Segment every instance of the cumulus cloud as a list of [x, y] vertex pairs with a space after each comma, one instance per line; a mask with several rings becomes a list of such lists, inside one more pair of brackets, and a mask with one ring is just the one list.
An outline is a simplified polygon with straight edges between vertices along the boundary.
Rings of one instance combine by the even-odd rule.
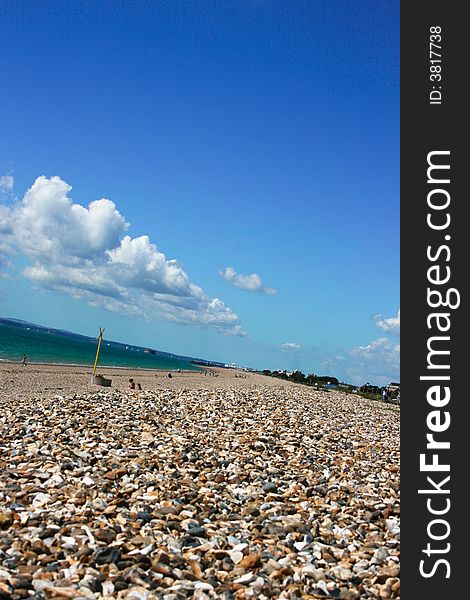
[[274, 295], [278, 293], [277, 289], [263, 285], [262, 281], [259, 275], [256, 273], [250, 274], [252, 275], [237, 274], [233, 267], [228, 266], [224, 271], [219, 271], [219, 275], [227, 282], [231, 283], [238, 288], [250, 291], [260, 292], [269, 295]]
[[396, 317], [383, 318], [383, 315], [375, 315], [374, 317], [377, 327], [382, 330], [388, 334], [399, 336], [400, 334], [400, 311], [399, 309]]
[[92, 202], [86, 207], [73, 202], [68, 195], [72, 188], [58, 176], [49, 178], [41, 176], [34, 183], [21, 201], [10, 207], [0, 205], [0, 232], [5, 233], [4, 253], [12, 252], [16, 249], [32, 262], [23, 269], [23, 275], [41, 287], [58, 291], [111, 311], [163, 319], [181, 323], [211, 327], [229, 335], [244, 335], [237, 315], [219, 299], [208, 297], [202, 289], [190, 281], [187, 274], [175, 259], [168, 259], [146, 235], [134, 238], [127, 234], [130, 225], [111, 200], [104, 198]]
[[54, 264], [79, 265], [84, 260], [96, 261], [103, 257], [106, 250], [117, 247], [121, 236], [129, 226], [112, 201], [103, 199], [91, 202], [87, 208], [72, 202], [68, 196], [72, 188], [58, 177], [47, 178], [42, 176], [36, 179], [33, 185], [26, 193], [22, 202], [14, 209], [14, 227], [17, 244], [24, 254], [41, 262], [49, 257]]
[[300, 344], [293, 342], [286, 342], [281, 345], [282, 348], [290, 350], [293, 349], [300, 349], [302, 346]]

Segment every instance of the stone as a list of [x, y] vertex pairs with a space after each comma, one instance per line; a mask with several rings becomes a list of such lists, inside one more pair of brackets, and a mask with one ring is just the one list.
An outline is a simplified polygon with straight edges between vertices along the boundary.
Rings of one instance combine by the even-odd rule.
[[236, 387], [217, 386], [217, 378], [206, 377], [209, 387], [178, 389], [176, 376], [168, 389], [162, 381], [159, 388], [140, 394], [114, 389], [1, 401], [2, 451], [0, 474], [0, 597], [50, 598], [183, 599], [276, 597], [398, 598], [400, 594], [399, 524], [399, 409], [385, 410], [375, 402], [334, 391], [326, 392], [276, 381]]
[[379, 561], [379, 564], [386, 560], [387, 559], [389, 555], [389, 551], [388, 549], [384, 547], [380, 547], [374, 552], [373, 557]]
[[119, 559], [121, 554], [121, 550], [117, 547], [109, 546], [108, 547], [98, 548], [93, 554], [93, 558], [97, 565], [109, 564], [110, 563], [116, 563]]
[[276, 484], [272, 482], [268, 482], [263, 485], [263, 491], [268, 493], [271, 492], [275, 493], [277, 490], [278, 489]]
[[358, 600], [360, 597], [360, 593], [356, 590], [341, 590], [339, 594], [339, 596], [340, 600]]
[[259, 554], [249, 554], [241, 559], [239, 562], [239, 566], [242, 567], [246, 570], [251, 570], [260, 567], [262, 563], [261, 558]]
[[6, 529], [11, 526], [13, 522], [13, 518], [11, 513], [4, 512], [0, 512], [0, 529]]

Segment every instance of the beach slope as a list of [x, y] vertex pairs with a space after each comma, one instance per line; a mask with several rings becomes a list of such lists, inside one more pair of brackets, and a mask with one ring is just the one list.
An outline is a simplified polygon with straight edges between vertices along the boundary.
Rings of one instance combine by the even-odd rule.
[[[22, 598], [35, 593], [37, 598], [133, 598], [137, 599], [222, 598], [398, 598], [400, 594], [399, 537], [399, 408], [337, 392], [324, 392], [258, 375], [219, 369], [216, 376], [176, 373], [171, 380], [152, 372], [106, 371], [113, 381], [113, 389], [92, 387], [88, 372], [74, 367], [2, 365], [2, 394], [0, 402], [0, 597]], [[143, 392], [125, 389], [129, 376], [142, 383]]]

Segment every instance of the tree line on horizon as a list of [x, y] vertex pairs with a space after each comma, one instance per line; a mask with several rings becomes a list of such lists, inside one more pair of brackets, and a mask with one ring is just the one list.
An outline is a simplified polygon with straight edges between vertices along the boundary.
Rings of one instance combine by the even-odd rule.
[[[356, 391], [362, 394], [375, 395], [380, 395], [384, 389], [388, 389], [388, 386], [379, 387], [368, 382], [361, 386], [354, 386], [356, 385], [340, 382], [335, 376], [309, 374], [307, 375], [298, 370], [292, 372], [282, 371], [273, 371], [265, 369], [259, 372], [264, 375], [312, 386], [313, 385], [322, 387], [326, 386], [339, 387], [346, 391]], [[398, 394], [395, 391], [390, 395], [394, 397]], [[390, 384], [399, 386], [398, 382]]]
[[291, 381], [297, 383], [301, 383], [309, 385], [313, 385], [317, 384], [322, 385], [338, 385], [339, 381], [336, 377], [330, 376], [320, 376], [313, 374], [306, 375], [298, 370], [292, 372], [282, 371], [271, 371], [267, 369], [261, 371], [261, 374]]

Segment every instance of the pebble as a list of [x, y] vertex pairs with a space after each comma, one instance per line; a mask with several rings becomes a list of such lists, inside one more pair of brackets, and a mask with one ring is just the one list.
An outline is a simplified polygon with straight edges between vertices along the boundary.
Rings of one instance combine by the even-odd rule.
[[387, 548], [383, 547], [381, 547], [374, 551], [373, 557], [377, 559], [380, 563], [384, 562], [390, 554]]
[[4, 512], [0, 512], [0, 529], [7, 529], [13, 522], [13, 518], [11, 513]]
[[229, 552], [229, 555], [234, 564], [237, 564], [241, 562], [243, 558], [243, 553], [239, 551], [233, 550]]
[[380, 403], [335, 392], [324, 393], [299, 386], [249, 385], [234, 388], [160, 389], [139, 395], [113, 389], [70, 395], [0, 400], [0, 507], [0, 598], [64, 598], [148, 600], [276, 598], [400, 598], [399, 410], [383, 410]]
[[277, 485], [271, 482], [267, 482], [269, 483], [264, 484], [262, 489], [266, 492], [277, 492]]

